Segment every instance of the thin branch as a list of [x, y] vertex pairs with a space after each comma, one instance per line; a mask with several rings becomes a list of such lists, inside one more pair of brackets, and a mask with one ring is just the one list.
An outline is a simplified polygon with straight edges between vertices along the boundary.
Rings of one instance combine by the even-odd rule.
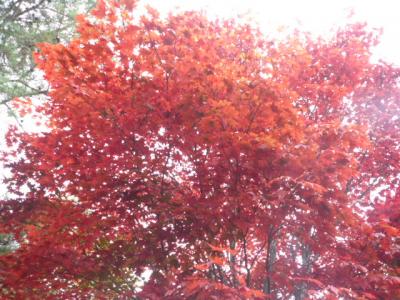
[[0, 103], [4, 105], [5, 105], [8, 111], [13, 117], [16, 121], [19, 127], [23, 130], [24, 130], [24, 129], [21, 122], [19, 121], [18, 117], [12, 109], [7, 102], [3, 103]]
[[37, 3], [37, 4], [30, 7], [25, 10], [22, 11], [14, 15], [12, 15], [3, 19], [6, 21], [10, 21], [14, 20], [23, 15], [38, 8], [44, 3], [46, 2], [46, 0], [42, 0]]
[[5, 105], [10, 103], [14, 98], [19, 97], [29, 97], [41, 95], [47, 95], [48, 91], [49, 90], [44, 90], [42, 91], [34, 92], [19, 96], [11, 97], [13, 98], [8, 98], [2, 101], [0, 101], [0, 105]]

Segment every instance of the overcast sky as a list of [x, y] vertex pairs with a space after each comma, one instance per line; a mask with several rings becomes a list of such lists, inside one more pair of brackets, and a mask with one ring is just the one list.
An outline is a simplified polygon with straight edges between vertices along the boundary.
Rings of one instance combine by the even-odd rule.
[[301, 29], [307, 30], [317, 34], [323, 34], [333, 27], [346, 23], [346, 18], [353, 8], [355, 14], [353, 20], [365, 21], [372, 27], [378, 27], [383, 28], [384, 32], [381, 44], [375, 52], [377, 58], [383, 58], [400, 65], [400, 0], [333, 0], [329, 1], [321, 0], [147, 0], [140, 2], [147, 3], [163, 12], [175, 10], [178, 5], [182, 10], [193, 9], [197, 10], [202, 9], [212, 16], [234, 17], [240, 14], [246, 14], [252, 18], [265, 32], [272, 31], [280, 26], [295, 26]]

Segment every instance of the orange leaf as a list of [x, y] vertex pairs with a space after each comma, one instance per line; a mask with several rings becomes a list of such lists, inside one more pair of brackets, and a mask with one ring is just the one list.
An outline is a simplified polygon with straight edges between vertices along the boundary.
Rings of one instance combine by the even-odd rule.
[[210, 257], [210, 261], [215, 264], [218, 265], [222, 266], [225, 262], [225, 259], [224, 259], [220, 257]]
[[208, 264], [197, 264], [199, 265], [195, 265], [194, 268], [200, 271], [204, 271], [208, 270], [209, 267]]

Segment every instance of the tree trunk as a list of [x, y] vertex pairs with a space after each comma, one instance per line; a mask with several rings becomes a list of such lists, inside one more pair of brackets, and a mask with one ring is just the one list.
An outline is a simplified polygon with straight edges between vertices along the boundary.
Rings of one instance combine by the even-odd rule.
[[263, 285], [263, 292], [268, 295], [271, 295], [273, 291], [273, 284], [271, 280], [271, 275], [273, 271], [274, 264], [276, 260], [276, 240], [273, 235], [271, 229], [268, 239], [267, 251], [266, 264], [267, 277], [266, 278]]

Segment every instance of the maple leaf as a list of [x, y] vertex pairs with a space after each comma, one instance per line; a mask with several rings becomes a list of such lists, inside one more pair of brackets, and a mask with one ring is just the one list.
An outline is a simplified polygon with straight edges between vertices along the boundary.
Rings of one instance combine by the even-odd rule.
[[211, 20], [201, 13], [186, 12], [163, 17], [152, 7], [141, 17], [136, 16], [136, 1], [99, 0], [91, 14], [77, 17], [79, 35], [67, 44], [41, 44], [35, 58], [51, 87], [48, 99], [35, 106], [30, 99], [15, 99], [15, 109], [49, 126], [42, 134], [27, 133], [11, 127], [7, 135], [9, 149], [0, 154], [10, 174], [5, 181], [12, 199], [0, 202], [0, 235], [11, 236], [18, 246], [15, 251], [0, 256], [2, 298], [27, 299], [114, 299], [118, 298], [165, 299], [304, 299], [308, 296], [357, 299], [400, 299], [399, 237], [400, 135], [399, 68], [369, 59], [377, 38], [361, 24], [349, 25], [327, 39], [319, 39], [298, 31], [292, 37], [272, 40], [251, 26], [232, 20]]

